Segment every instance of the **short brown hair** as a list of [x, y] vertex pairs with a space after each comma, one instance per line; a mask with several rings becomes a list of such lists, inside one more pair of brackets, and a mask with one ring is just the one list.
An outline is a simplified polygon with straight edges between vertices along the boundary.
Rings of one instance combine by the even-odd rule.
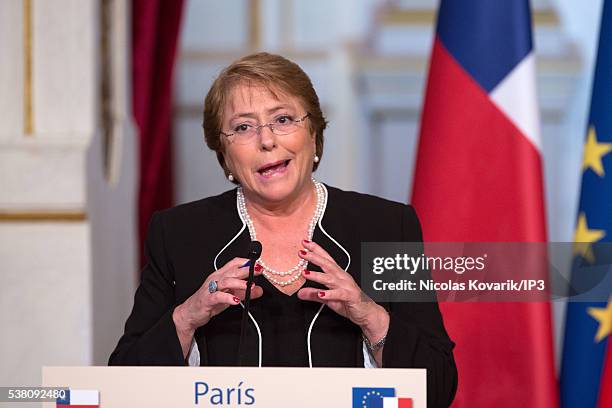
[[[234, 62], [223, 70], [213, 83], [205, 99], [203, 117], [203, 127], [205, 140], [208, 147], [216, 152], [218, 160], [227, 176], [228, 172], [223, 155], [223, 145], [220, 134], [226, 100], [233, 87], [241, 83], [264, 86], [274, 93], [276, 91], [297, 97], [303, 105], [309, 116], [309, 122], [310, 132], [315, 132], [316, 155], [322, 158], [324, 139], [323, 133], [327, 123], [321, 111], [319, 100], [310, 79], [302, 69], [295, 63], [279, 55], [261, 52], [245, 56]], [[313, 163], [313, 172], [317, 169], [319, 163]]]

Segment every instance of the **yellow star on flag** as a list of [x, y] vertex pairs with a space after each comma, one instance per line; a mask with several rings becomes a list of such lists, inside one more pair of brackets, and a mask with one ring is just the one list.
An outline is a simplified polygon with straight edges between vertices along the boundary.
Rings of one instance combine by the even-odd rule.
[[589, 307], [587, 310], [588, 314], [596, 320], [598, 321], [599, 325], [595, 338], [595, 342], [601, 342], [604, 338], [610, 334], [612, 327], [612, 296], [611, 296], [605, 308]]
[[590, 168], [598, 175], [602, 178], [605, 174], [605, 173], [601, 158], [612, 150], [612, 143], [598, 143], [594, 126], [590, 126], [589, 129], [586, 143], [584, 145], [583, 163], [582, 166], [583, 170]]
[[606, 235], [604, 230], [589, 229], [588, 227], [585, 213], [581, 212], [578, 219], [574, 237], [574, 254], [579, 254], [590, 263], [594, 263], [594, 257], [591, 246], [591, 243], [598, 241]]

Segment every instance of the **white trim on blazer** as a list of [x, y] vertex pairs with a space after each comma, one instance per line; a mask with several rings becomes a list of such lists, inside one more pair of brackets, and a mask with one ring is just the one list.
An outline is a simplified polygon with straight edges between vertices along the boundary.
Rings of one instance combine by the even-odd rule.
[[[325, 197], [322, 214], [318, 222], [318, 226], [322, 232], [326, 236], [346, 254], [348, 260], [346, 265], [343, 269], [347, 271], [351, 262], [351, 257], [348, 251], [335, 239], [326, 231], [322, 224], [323, 219], [326, 211], [329, 194], [325, 185], [322, 185], [325, 192]], [[310, 323], [307, 334], [307, 344], [309, 367], [313, 367], [312, 359], [311, 340], [311, 335], [313, 327], [321, 312], [326, 304], [321, 305]], [[217, 254], [214, 259], [214, 268], [218, 271], [217, 261], [222, 252], [225, 250], [242, 234], [246, 227], [246, 222], [241, 215], [237, 207], [237, 211], [242, 223], [240, 230], [235, 234]], [[192, 339], [192, 344], [189, 352], [188, 361], [190, 366], [199, 366], [200, 362], [200, 353], [196, 342]], [[255, 326], [258, 336], [258, 366], [262, 368], [262, 337], [260, 328], [256, 320], [249, 311], [249, 317]], [[364, 346], [363, 348], [364, 358], [364, 367], [373, 367], [371, 359]], [[241, 305], [244, 309], [244, 305], [241, 301]]]

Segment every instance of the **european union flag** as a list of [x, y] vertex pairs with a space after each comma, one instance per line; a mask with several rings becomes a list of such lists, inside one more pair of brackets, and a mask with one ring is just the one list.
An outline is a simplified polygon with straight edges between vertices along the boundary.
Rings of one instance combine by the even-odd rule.
[[[577, 265], [593, 264], [597, 262], [597, 251], [595, 243], [612, 242], [612, 114], [612, 49], [612, 4], [606, 0], [603, 7], [599, 46], [592, 93], [591, 109], [584, 147], [582, 170], [582, 183], [575, 235], [575, 256], [572, 280], [577, 283], [581, 281], [580, 274], [585, 273], [585, 268], [578, 269]], [[570, 302], [567, 306], [564, 346], [561, 376], [561, 399], [562, 407], [603, 407], [602, 397], [605, 387], [602, 386], [602, 376], [605, 370], [612, 370], [612, 367], [605, 367], [604, 360], [610, 333], [610, 325], [607, 321], [612, 314], [612, 301], [606, 302]]]
[[377, 388], [357, 387], [353, 387], [353, 408], [383, 408], [383, 397], [395, 397], [395, 388]]

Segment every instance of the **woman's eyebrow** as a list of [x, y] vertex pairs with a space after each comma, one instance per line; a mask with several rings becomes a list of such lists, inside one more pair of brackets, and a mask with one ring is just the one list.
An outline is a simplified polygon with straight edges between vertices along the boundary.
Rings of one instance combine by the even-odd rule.
[[[254, 112], [240, 112], [235, 114], [229, 119], [232, 120], [239, 118], [252, 118], [257, 119], [257, 114]], [[272, 114], [278, 111], [285, 109], [292, 109], [294, 108], [290, 105], [286, 104], [281, 104], [267, 110], [266, 113], [268, 114]]]
[[287, 109], [292, 109], [292, 105], [282, 104], [268, 110], [267, 113], [270, 114], [274, 113], [280, 110]]
[[241, 118], [251, 118], [256, 119], [257, 117], [258, 116], [254, 113], [250, 112], [245, 112], [241, 113], [237, 113], [231, 116], [229, 120], [233, 120]]

